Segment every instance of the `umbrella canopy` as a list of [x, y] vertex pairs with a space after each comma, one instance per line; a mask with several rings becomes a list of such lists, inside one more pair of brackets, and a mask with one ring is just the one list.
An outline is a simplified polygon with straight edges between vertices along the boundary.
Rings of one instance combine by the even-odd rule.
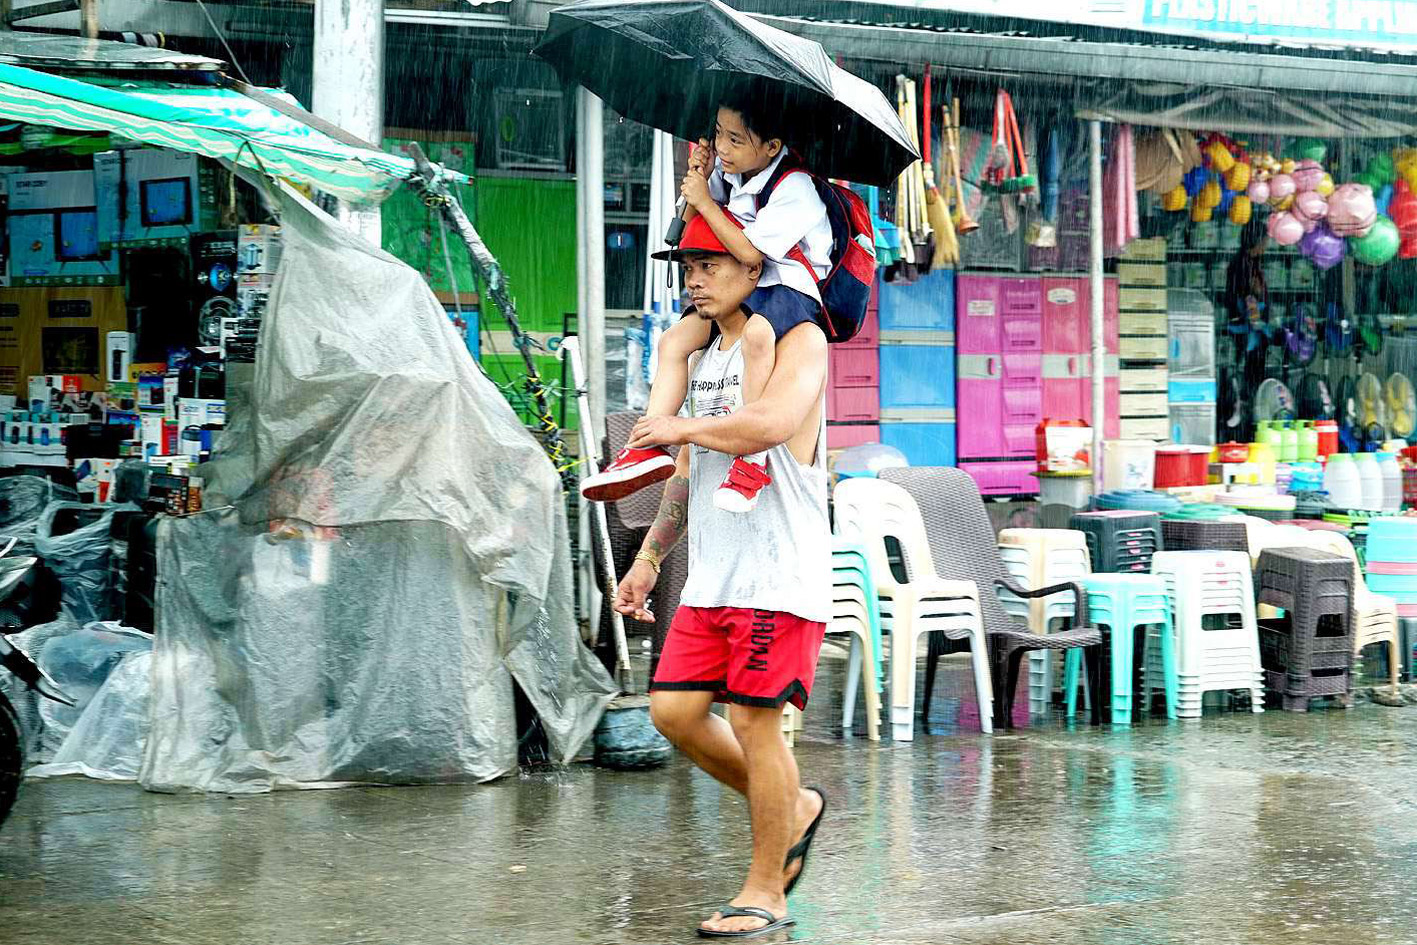
[[711, 135], [718, 105], [731, 90], [745, 89], [781, 115], [785, 140], [817, 174], [869, 184], [890, 185], [919, 154], [890, 104], [878, 88], [835, 65], [819, 44], [766, 25], [715, 0], [584, 0], [552, 11], [548, 32], [534, 53], [554, 66], [563, 79], [586, 87], [622, 116], [690, 140]]

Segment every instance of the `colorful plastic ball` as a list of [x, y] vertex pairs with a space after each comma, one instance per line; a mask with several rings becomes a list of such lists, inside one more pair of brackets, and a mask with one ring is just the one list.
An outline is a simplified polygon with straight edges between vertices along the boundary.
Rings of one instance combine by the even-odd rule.
[[1300, 162], [1292, 175], [1298, 192], [1302, 193], [1316, 190], [1325, 174], [1323, 168], [1314, 161], [1306, 160]]
[[1279, 245], [1290, 246], [1298, 244], [1305, 236], [1303, 224], [1291, 214], [1286, 212], [1278, 212], [1271, 215], [1267, 224], [1268, 235]]
[[1293, 177], [1288, 173], [1282, 173], [1274, 176], [1269, 180], [1271, 201], [1279, 201], [1296, 193], [1297, 188]]
[[1256, 179], [1251, 181], [1247, 190], [1247, 195], [1252, 203], [1257, 204], [1263, 204], [1269, 201], [1271, 193], [1269, 182], [1265, 180], [1260, 180]]
[[1296, 157], [1322, 163], [1326, 157], [1327, 147], [1321, 140], [1314, 138], [1303, 138], [1296, 141], [1292, 148], [1292, 152]]
[[1346, 251], [1345, 240], [1330, 230], [1326, 224], [1321, 224], [1304, 236], [1299, 245], [1301, 253], [1321, 270], [1331, 269], [1341, 261]]
[[1400, 236], [1396, 224], [1387, 216], [1380, 216], [1366, 235], [1351, 240], [1351, 248], [1354, 256], [1357, 261], [1369, 266], [1382, 266], [1395, 257], [1400, 245]]
[[1379, 187], [1394, 182], [1396, 175], [1395, 165], [1390, 152], [1378, 152], [1370, 159], [1365, 168], [1365, 172], [1373, 176], [1376, 180]]

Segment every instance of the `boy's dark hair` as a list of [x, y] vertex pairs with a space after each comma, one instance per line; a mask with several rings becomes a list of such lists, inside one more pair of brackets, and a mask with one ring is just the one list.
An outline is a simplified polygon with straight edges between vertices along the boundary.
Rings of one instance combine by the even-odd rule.
[[739, 115], [748, 131], [764, 143], [774, 139], [782, 140], [786, 147], [786, 141], [780, 129], [781, 106], [776, 107], [761, 90], [750, 85], [741, 85], [730, 90], [719, 103], [721, 108], [726, 108], [735, 112]]

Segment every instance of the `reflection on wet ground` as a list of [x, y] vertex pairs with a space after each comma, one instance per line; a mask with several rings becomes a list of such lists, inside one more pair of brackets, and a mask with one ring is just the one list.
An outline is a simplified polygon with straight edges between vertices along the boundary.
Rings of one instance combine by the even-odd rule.
[[[1199, 723], [1153, 723], [1113, 731], [1051, 722], [989, 738], [954, 722], [970, 698], [966, 668], [951, 662], [927, 731], [910, 744], [839, 738], [839, 674], [827, 671], [796, 752], [808, 782], [821, 785], [833, 800], [806, 879], [793, 899], [796, 941], [823, 943], [967, 943], [1078, 945], [1417, 943], [1417, 900], [1409, 894], [1417, 867], [1417, 710], [1364, 707], [1299, 714], [1212, 711]], [[31, 783], [0, 839], [0, 943], [323, 945], [339, 943], [652, 943], [693, 941], [692, 927], [737, 888], [748, 839], [745, 803], [681, 761], [658, 773], [613, 773], [581, 765], [477, 786], [349, 789], [249, 797], [170, 797], [85, 781]]]

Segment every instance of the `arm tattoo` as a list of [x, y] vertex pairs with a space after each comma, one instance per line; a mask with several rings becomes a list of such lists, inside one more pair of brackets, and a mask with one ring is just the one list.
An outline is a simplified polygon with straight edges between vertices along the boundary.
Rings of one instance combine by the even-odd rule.
[[662, 560], [681, 539], [686, 529], [689, 491], [689, 478], [676, 475], [667, 481], [658, 513], [648, 533], [643, 548]]

